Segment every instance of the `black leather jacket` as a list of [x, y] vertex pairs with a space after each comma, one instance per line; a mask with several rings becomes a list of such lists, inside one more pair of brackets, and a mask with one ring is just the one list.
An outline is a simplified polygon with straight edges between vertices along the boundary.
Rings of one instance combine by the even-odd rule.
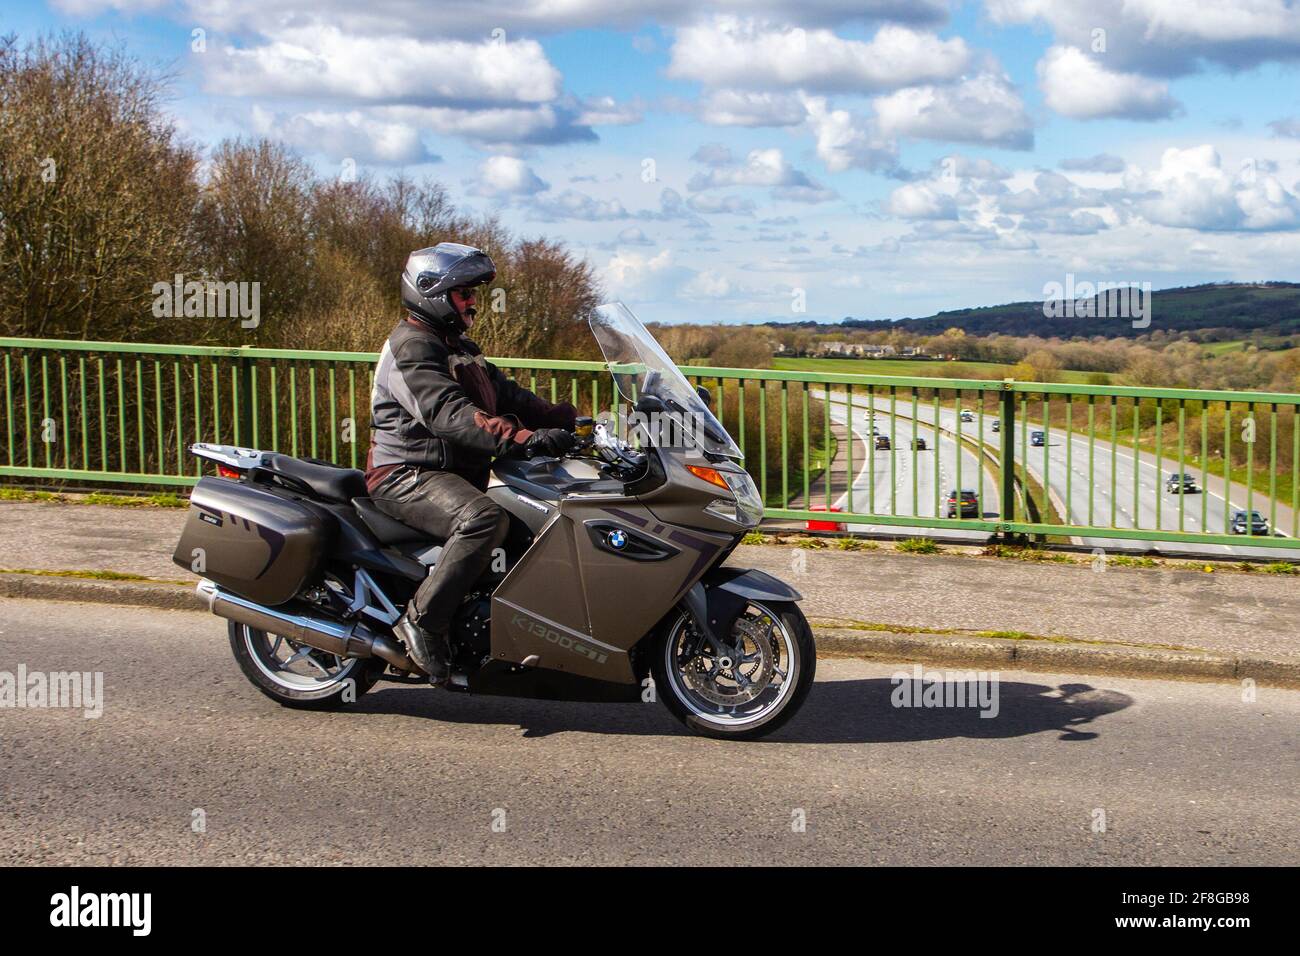
[[577, 410], [569, 403], [550, 404], [514, 382], [484, 358], [476, 344], [462, 337], [444, 337], [416, 319], [408, 318], [396, 326], [383, 347], [376, 371], [371, 401], [372, 439], [367, 462], [367, 484], [372, 490], [396, 465], [409, 464], [457, 473], [484, 488], [491, 459], [528, 440], [534, 429], [545, 427], [573, 428]]

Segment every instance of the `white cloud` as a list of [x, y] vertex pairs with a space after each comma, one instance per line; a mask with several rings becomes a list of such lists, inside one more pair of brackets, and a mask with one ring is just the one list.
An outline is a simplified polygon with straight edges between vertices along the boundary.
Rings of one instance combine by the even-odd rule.
[[[384, 102], [454, 105], [542, 103], [556, 99], [562, 78], [537, 41], [521, 40], [500, 44], [489, 41], [474, 43], [453, 40], [425, 41], [403, 36], [367, 37], [347, 34], [336, 27], [295, 27], [276, 33], [268, 42], [247, 48], [227, 47], [213, 58], [207, 85], [209, 91], [237, 95], [274, 95]], [[454, 64], [454, 68], [431, 68], [431, 64]]]
[[590, 128], [576, 123], [574, 115], [561, 108], [546, 104], [532, 107], [470, 109], [465, 108], [404, 106], [400, 105], [377, 107], [371, 110], [373, 114], [389, 120], [432, 130], [442, 135], [456, 136], [495, 148], [547, 145], [579, 141], [593, 141], [596, 137]]
[[1028, 233], [1048, 233], [1062, 235], [1091, 235], [1108, 228], [1108, 223], [1103, 217], [1087, 211], [1056, 215], [1027, 217], [1021, 221], [1020, 229]]
[[835, 173], [854, 167], [874, 171], [889, 170], [897, 167], [898, 156], [896, 144], [880, 136], [877, 130], [860, 117], [855, 117], [847, 110], [829, 108], [824, 97], [806, 97], [804, 101], [807, 112], [807, 122], [816, 139], [816, 153], [825, 164], [828, 171]]
[[731, 164], [735, 161], [731, 149], [723, 143], [711, 142], [699, 146], [691, 158], [695, 161], [708, 166], [726, 166]]
[[643, 231], [638, 227], [632, 226], [624, 229], [619, 232], [617, 238], [617, 242], [621, 245], [633, 245], [646, 246], [653, 245], [653, 241], [647, 237]]
[[809, 183], [777, 187], [770, 192], [773, 199], [808, 204], [816, 204], [829, 201], [838, 198], [838, 194], [834, 190], [810, 181]]
[[909, 183], [897, 188], [891, 193], [886, 208], [893, 215], [906, 219], [939, 220], [956, 220], [958, 216], [958, 206], [953, 196], [939, 191], [932, 185], [927, 183]]
[[582, 105], [577, 121], [580, 125], [589, 126], [616, 125], [632, 125], [642, 121], [643, 115], [641, 109], [630, 104], [620, 104], [613, 97], [605, 96], [587, 100]]
[[471, 186], [470, 191], [476, 195], [490, 197], [500, 197], [533, 195], [549, 188], [549, 184], [539, 178], [522, 160], [512, 156], [499, 155], [489, 157], [481, 166], [478, 180]]
[[414, 127], [406, 124], [377, 120], [358, 110], [336, 113], [317, 111], [288, 115], [277, 114], [256, 105], [251, 109], [252, 128], [260, 135], [280, 140], [296, 149], [309, 154], [322, 154], [334, 160], [351, 159], [361, 163], [396, 165], [437, 161], [438, 157], [428, 150]]
[[1279, 137], [1300, 138], [1300, 117], [1287, 117], [1273, 121], [1268, 124], [1269, 128], [1273, 131], [1273, 135]]
[[955, 180], [967, 179], [983, 181], [999, 181], [1011, 178], [1011, 171], [985, 158], [973, 158], [960, 154], [952, 154], [935, 162], [934, 167], [936, 175]]
[[1135, 209], [1148, 221], [1163, 225], [1209, 231], [1259, 231], [1292, 230], [1300, 228], [1300, 197], [1288, 190], [1274, 177], [1248, 166], [1234, 176], [1224, 170], [1217, 150], [1210, 144], [1187, 149], [1171, 148], [1164, 151], [1158, 169], [1147, 171], [1132, 166], [1125, 176], [1125, 185]]
[[841, 38], [827, 29], [808, 29], [779, 25], [761, 19], [719, 16], [678, 29], [667, 72], [670, 77], [700, 81], [707, 86], [740, 89], [795, 89], [854, 92], [890, 90], [921, 83], [950, 80], [960, 75], [969, 63], [970, 53], [962, 38], [944, 40], [932, 34], [894, 25], [883, 26], [870, 41]]
[[743, 197], [732, 195], [712, 195], [704, 194], [691, 197], [688, 201], [688, 206], [695, 211], [704, 214], [730, 214], [744, 216], [753, 216], [756, 206], [753, 200]]
[[154, 11], [168, 6], [169, 0], [52, 0], [51, 5], [65, 13], [76, 16], [93, 16], [108, 11], [113, 11], [132, 14]]
[[[530, 35], [597, 27], [639, 29], [648, 20], [668, 25], [696, 20], [702, 10], [757, 15], [824, 26], [876, 20], [935, 26], [947, 20], [949, 0], [660, 0], [475, 0], [469, 3], [442, 5], [433, 16], [424, 0], [369, 0], [361, 5], [350, 0], [318, 0], [306, 7], [301, 0], [132, 0], [52, 0], [58, 9], [79, 15], [93, 15], [112, 9], [136, 14], [169, 6], [185, 11], [182, 20], [229, 32], [242, 29], [265, 31], [294, 20], [334, 23], [355, 34], [380, 35], [392, 32], [394, 23], [404, 25], [417, 34], [478, 39], [498, 26], [509, 36]], [[637, 49], [644, 48], [649, 37], [641, 37]]]
[[1126, 166], [1124, 159], [1111, 154], [1101, 153], [1090, 157], [1070, 158], [1060, 161], [1060, 168], [1070, 171], [1092, 172], [1113, 174], [1123, 172]]
[[1169, 93], [1168, 84], [1133, 73], [1110, 72], [1098, 60], [1073, 47], [1052, 46], [1038, 63], [1037, 74], [1048, 106], [1062, 115], [1085, 119], [1112, 117], [1147, 120], [1169, 118], [1180, 106]]
[[707, 170], [696, 173], [689, 181], [687, 188], [694, 192], [712, 188], [735, 186], [804, 186], [813, 184], [805, 174], [791, 166], [785, 159], [779, 148], [752, 150], [743, 162], [716, 163]]
[[630, 218], [628, 212], [617, 199], [599, 199], [575, 190], [568, 189], [555, 196], [542, 196], [537, 198], [532, 205], [533, 217], [546, 221], [573, 220], [599, 221], [618, 220]]
[[685, 297], [693, 299], [717, 299], [724, 298], [732, 292], [731, 284], [726, 277], [710, 272], [699, 272], [682, 288], [681, 292]]
[[1018, 94], [1005, 77], [990, 73], [983, 73], [951, 87], [922, 86], [905, 89], [876, 99], [873, 104], [881, 131], [885, 134], [946, 141], [981, 143], [1019, 149], [1033, 148], [1032, 123]]
[[664, 249], [653, 255], [644, 254], [630, 250], [618, 250], [599, 273], [603, 285], [613, 297], [626, 297], [630, 300], [641, 299], [658, 300], [670, 297], [678, 291], [682, 284], [690, 280], [694, 274], [689, 270], [676, 264], [672, 249]]
[[665, 188], [659, 194], [659, 208], [628, 211], [617, 198], [600, 198], [568, 188], [557, 195], [546, 193], [536, 195], [529, 205], [531, 218], [554, 222], [563, 220], [608, 221], [635, 219], [646, 221], [680, 221], [691, 227], [704, 227], [708, 224], [690, 206], [675, 189]]
[[1107, 205], [1107, 199], [1101, 190], [1081, 188], [1067, 177], [1052, 171], [1041, 171], [1034, 176], [1033, 188], [1006, 192], [998, 196], [997, 204], [1000, 210], [1009, 214], [1040, 214]]
[[794, 126], [804, 121], [805, 109], [799, 97], [791, 93], [758, 92], [723, 89], [709, 92], [700, 101], [694, 112], [703, 122], [719, 126], [762, 127]]
[[1060, 43], [1098, 53], [1103, 45], [1107, 59], [1117, 71], [1129, 70], [1152, 76], [1171, 76], [1198, 71], [1205, 62], [1215, 62], [1233, 69], [1246, 69], [1271, 60], [1291, 60], [1300, 57], [1300, 7], [1289, 0], [1088, 0], [984, 0], [994, 23], [1024, 23], [1041, 20], [1050, 25]]

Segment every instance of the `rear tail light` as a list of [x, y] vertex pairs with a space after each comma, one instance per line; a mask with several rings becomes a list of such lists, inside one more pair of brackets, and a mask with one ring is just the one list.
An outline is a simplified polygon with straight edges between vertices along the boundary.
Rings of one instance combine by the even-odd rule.
[[223, 478], [236, 480], [242, 477], [243, 473], [238, 470], [228, 467], [222, 464], [217, 464], [218, 475]]

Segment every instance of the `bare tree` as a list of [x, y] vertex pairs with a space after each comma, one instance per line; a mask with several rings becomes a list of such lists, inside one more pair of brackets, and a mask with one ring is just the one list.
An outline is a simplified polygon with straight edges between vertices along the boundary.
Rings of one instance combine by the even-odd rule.
[[228, 139], [213, 149], [208, 177], [198, 203], [196, 231], [202, 246], [202, 261], [207, 277], [224, 282], [259, 283], [260, 324], [252, 335], [230, 322], [228, 336], [251, 340], [267, 338], [279, 333], [277, 325], [290, 323], [298, 311], [308, 306], [320, 307], [321, 300], [312, 296], [316, 273], [308, 207], [315, 180], [309, 165], [285, 147], [265, 140], [253, 143]]
[[174, 127], [158, 107], [166, 82], [117, 50], [94, 46], [83, 34], [67, 34], [19, 47], [14, 36], [0, 40], [0, 224], [0, 329], [9, 334], [146, 340], [165, 333], [150, 311], [154, 284], [185, 270], [194, 260], [190, 226], [196, 191], [194, 176], [198, 152], [180, 140]]

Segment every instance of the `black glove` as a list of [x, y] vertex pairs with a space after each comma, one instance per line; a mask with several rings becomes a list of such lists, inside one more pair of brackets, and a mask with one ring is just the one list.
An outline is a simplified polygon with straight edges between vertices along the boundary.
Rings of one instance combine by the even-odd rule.
[[526, 456], [530, 458], [540, 455], [554, 457], [559, 457], [572, 450], [577, 445], [577, 438], [573, 433], [561, 428], [545, 428], [534, 431], [525, 444], [524, 448]]

